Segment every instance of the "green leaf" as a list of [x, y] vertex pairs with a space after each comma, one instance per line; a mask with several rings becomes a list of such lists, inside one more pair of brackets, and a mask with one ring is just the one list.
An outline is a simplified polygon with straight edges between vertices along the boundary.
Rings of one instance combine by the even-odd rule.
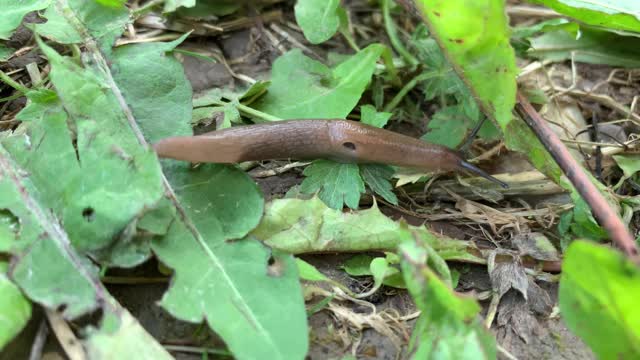
[[394, 173], [394, 170], [390, 166], [377, 164], [363, 164], [359, 165], [360, 173], [365, 183], [377, 194], [383, 197], [387, 201], [395, 205], [399, 204], [397, 197], [392, 191], [392, 187], [390, 180]]
[[331, 281], [330, 279], [320, 272], [317, 268], [301, 259], [297, 258], [295, 259], [298, 270], [299, 275], [302, 280], [313, 281]]
[[380, 128], [384, 127], [393, 114], [389, 112], [377, 112], [375, 108], [371, 105], [364, 105], [360, 107], [361, 111], [361, 122], [366, 124]]
[[470, 120], [463, 114], [461, 106], [451, 106], [442, 109], [435, 113], [428, 123], [427, 128], [429, 129], [427, 133], [420, 138], [425, 141], [446, 146], [453, 149], [457, 148], [465, 139], [469, 130], [472, 125]]
[[332, 69], [319, 62], [304, 56], [300, 49], [295, 49], [278, 58], [273, 65], [271, 85], [268, 92], [253, 105], [256, 109], [283, 119], [318, 118], [336, 118], [343, 119], [353, 110], [371, 79], [377, 61], [385, 48], [379, 44], [372, 44], [347, 59]]
[[341, 0], [298, 0], [294, 8], [295, 15], [297, 23], [301, 28], [307, 40], [313, 44], [319, 44], [329, 39], [337, 32], [340, 22], [338, 11]]
[[530, 25], [518, 26], [514, 28], [511, 38], [511, 42], [518, 56], [524, 56], [526, 52], [531, 47], [530, 38], [535, 35], [542, 32], [548, 32], [563, 29], [577, 36], [581, 27], [576, 23], [573, 23], [563, 18], [554, 18]]
[[556, 61], [562, 61], [570, 59], [581, 62], [633, 68], [640, 67], [640, 38], [633, 36], [625, 36], [584, 26], [582, 26], [579, 34], [575, 35], [565, 30], [552, 31], [531, 39], [531, 48], [526, 54], [535, 58]]
[[640, 14], [636, 0], [618, 0], [614, 1], [610, 0], [531, 0], [531, 2], [545, 5], [560, 13], [574, 18], [584, 23], [591, 25], [607, 27], [613, 29], [623, 30], [635, 32], [640, 32]]
[[[74, 246], [81, 250], [98, 250], [113, 246], [121, 240], [120, 233], [146, 209], [152, 208], [163, 196], [160, 168], [153, 152], [140, 146], [128, 126], [113, 94], [103, 90], [106, 84], [90, 70], [81, 68], [72, 61], [59, 55], [49, 47], [41, 43], [42, 49], [49, 59], [52, 67], [50, 77], [60, 97], [61, 103], [51, 100], [46, 96], [31, 96], [33, 102], [22, 112], [31, 116], [25, 135], [8, 137], [3, 142], [18, 164], [30, 173], [30, 179], [41, 193], [41, 200], [44, 205], [51, 208], [64, 224]], [[74, 125], [78, 149], [74, 149], [68, 124]], [[148, 253], [138, 260], [145, 260]], [[27, 110], [33, 106], [36, 110]]]
[[235, 0], [200, 0], [196, 2], [195, 0], [167, 0], [165, 4], [164, 12], [172, 12], [176, 10], [179, 17], [188, 17], [194, 19], [209, 19], [213, 16], [224, 16], [232, 14], [241, 8], [243, 4]]
[[411, 44], [415, 51], [420, 62], [428, 66], [429, 71], [434, 73], [429, 79], [423, 82], [421, 87], [426, 100], [431, 100], [438, 96], [453, 94], [465, 87], [464, 85], [442, 53], [436, 41], [432, 38], [428, 37], [428, 33], [424, 25], [420, 25], [416, 30], [411, 40]]
[[372, 260], [370, 264], [370, 270], [372, 275], [374, 279], [374, 283], [373, 288], [379, 288], [382, 284], [384, 279], [388, 276], [398, 272], [398, 270], [394, 268], [389, 266], [389, 264], [386, 259], [382, 257], [379, 257]]
[[514, 52], [509, 43], [509, 28], [503, 0], [455, 0], [444, 2], [437, 0], [415, 0], [434, 37], [458, 74], [466, 84], [485, 114], [499, 126], [509, 148], [526, 154], [534, 165], [544, 173], [556, 181], [560, 181], [561, 171], [553, 160], [523, 121], [512, 117], [512, 111], [515, 104], [517, 70]]
[[34, 301], [53, 309], [63, 308], [62, 315], [67, 318], [72, 319], [96, 309], [102, 304], [106, 305], [105, 300], [106, 291], [99, 282], [95, 266], [86, 258], [77, 253], [70, 245], [69, 238], [60, 225], [60, 221], [53, 216], [48, 207], [42, 205], [38, 191], [29, 177], [23, 176], [26, 172], [13, 161], [4, 147], [0, 145], [0, 208], [6, 209], [14, 216], [20, 220], [19, 236], [14, 237], [12, 246], [10, 250], [14, 257], [11, 271], [9, 275], [28, 297]]
[[617, 164], [622, 170], [624, 174], [624, 178], [627, 179], [631, 177], [639, 171], [640, 171], [640, 155], [636, 154], [623, 154], [621, 155], [614, 155], [613, 157]]
[[123, 7], [126, 2], [126, 0], [93, 0], [95, 1], [102, 5], [116, 8]]
[[375, 205], [368, 209], [351, 212], [345, 212], [329, 208], [317, 196], [308, 200], [296, 199], [280, 199], [269, 202], [265, 210], [265, 215], [257, 228], [251, 234], [272, 248], [295, 254], [326, 252], [358, 252], [371, 250], [384, 251], [394, 251], [402, 238], [408, 230], [430, 245], [444, 260], [463, 260], [474, 263], [485, 263], [482, 259], [467, 253], [468, 242], [456, 240], [432, 233], [424, 227], [408, 227], [385, 216]]
[[371, 275], [370, 265], [374, 258], [374, 257], [369, 255], [363, 254], [359, 254], [352, 257], [345, 262], [342, 267], [348, 275], [355, 276], [367, 276]]
[[496, 341], [484, 327], [478, 315], [481, 309], [474, 299], [461, 296], [452, 291], [426, 264], [428, 255], [426, 250], [418, 245], [413, 241], [407, 241], [400, 245], [401, 262], [403, 275], [409, 291], [417, 306], [422, 312], [413, 333], [410, 348], [416, 359], [496, 359]]
[[640, 269], [619, 253], [611, 249], [588, 242], [577, 240], [570, 245], [565, 255], [559, 291], [559, 304], [563, 318], [568, 327], [585, 341], [600, 359], [632, 359], [640, 356], [640, 311], [637, 305], [637, 300], [640, 295]]
[[305, 169], [303, 173], [306, 177], [302, 183], [300, 189], [301, 193], [312, 194], [319, 191], [318, 196], [330, 207], [336, 209], [341, 209], [344, 204], [353, 209], [357, 209], [359, 204], [360, 196], [365, 190], [364, 183], [359, 173], [358, 165], [349, 163], [341, 163], [325, 160], [316, 160]]
[[79, 43], [86, 40], [83, 36], [90, 35], [93, 39], [97, 39], [103, 48], [109, 50], [115, 39], [123, 33], [125, 25], [129, 20], [128, 8], [124, 7], [114, 7], [102, 5], [94, 0], [56, 0], [46, 9], [44, 16], [48, 22], [34, 25], [36, 32], [59, 43], [68, 44]]
[[46, 8], [51, 2], [51, 0], [24, 0], [20, 1], [10, 0], [0, 0], [0, 20], [0, 39], [8, 40], [11, 36], [13, 32], [21, 23], [25, 15], [30, 12]]
[[[161, 305], [175, 317], [185, 321], [200, 322], [204, 320], [218, 333], [238, 359], [268, 358], [273, 359], [302, 358], [307, 350], [306, 315], [296, 267], [291, 256], [272, 253], [260, 243], [250, 238], [243, 239], [249, 230], [256, 226], [262, 216], [263, 200], [257, 185], [243, 172], [232, 166], [210, 164], [192, 168], [188, 163], [166, 160], [163, 164], [164, 173], [177, 197], [178, 203], [164, 204], [172, 208], [161, 212], [159, 219], [167, 221], [166, 236], [154, 239], [153, 250], [161, 261], [175, 271], [172, 285], [162, 298]], [[171, 135], [190, 135], [191, 95], [182, 69], [174, 66], [174, 59], [163, 59], [164, 53], [176, 45], [169, 43], [146, 48], [148, 57], [138, 66], [139, 78], [159, 78], [166, 71], [173, 72], [166, 83], [160, 79], [138, 83], [118, 77], [118, 85], [132, 107], [134, 116], [140, 124], [145, 124], [144, 134], [148, 139]], [[171, 110], [151, 100], [150, 105], [143, 107], [146, 93], [172, 101]], [[272, 317], [275, 306], [288, 309], [282, 316]], [[151, 226], [163, 232], [163, 224], [152, 220]], [[169, 119], [163, 112], [171, 111], [175, 118]], [[127, 53], [116, 53], [116, 57], [126, 57]], [[178, 95], [175, 100], [169, 100], [173, 93]], [[164, 119], [168, 124], [159, 123], [158, 119]], [[136, 52], [135, 47], [125, 51]]]
[[14, 53], [14, 49], [8, 47], [1, 43], [0, 44], [0, 62], [3, 62], [8, 60], [10, 56]]
[[[386, 266], [381, 282], [374, 284], [374, 288], [379, 288], [381, 284], [388, 286], [399, 288], [406, 288], [402, 275], [399, 270], [391, 265], [397, 263], [397, 261], [392, 261], [389, 256], [385, 257], [379, 257], [375, 258], [371, 256], [362, 254], [353, 257], [346, 261], [342, 267], [350, 276], [376, 276], [374, 268], [382, 266]], [[383, 261], [386, 265], [380, 265]]]
[[122, 89], [123, 95], [128, 101], [136, 117], [138, 123], [147, 140], [152, 143], [166, 137], [192, 134], [190, 122], [183, 119], [191, 117], [191, 101], [192, 93], [190, 84], [185, 77], [182, 65], [169, 53], [186, 38], [186, 34], [171, 42], [127, 45], [119, 47], [114, 51], [111, 57], [113, 75], [115, 80]]
[[88, 329], [86, 338], [83, 343], [87, 353], [87, 358], [94, 359], [107, 359], [116, 357], [121, 358], [134, 354], [141, 359], [149, 359], [168, 360], [173, 358], [137, 321], [125, 308], [118, 308], [118, 313], [107, 312], [104, 316], [101, 322], [101, 327], [97, 329]]
[[31, 317], [31, 304], [23, 295], [20, 290], [6, 275], [7, 262], [0, 262], [0, 350], [21, 331]]

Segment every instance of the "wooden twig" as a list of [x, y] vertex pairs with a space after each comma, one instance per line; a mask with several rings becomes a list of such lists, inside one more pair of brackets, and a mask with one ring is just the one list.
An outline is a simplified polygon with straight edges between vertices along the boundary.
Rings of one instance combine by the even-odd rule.
[[607, 231], [612, 241], [618, 245], [624, 253], [637, 263], [640, 263], [640, 257], [634, 239], [628, 229], [584, 171], [572, 156], [559, 138], [546, 122], [522, 94], [518, 92], [516, 110], [533, 131], [558, 164], [561, 169], [590, 207], [594, 216]]

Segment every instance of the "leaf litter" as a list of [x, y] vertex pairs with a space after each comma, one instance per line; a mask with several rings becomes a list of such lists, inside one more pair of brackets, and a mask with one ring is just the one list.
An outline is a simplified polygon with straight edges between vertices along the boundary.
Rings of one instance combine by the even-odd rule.
[[[368, 217], [378, 218], [371, 223], [383, 221], [378, 213], [375, 195], [365, 195], [364, 184], [346, 192], [346, 186], [358, 184], [357, 179], [361, 176], [368, 187], [380, 196], [380, 203], [388, 202], [389, 206], [382, 205], [382, 210], [396, 209], [395, 217], [399, 216], [398, 210], [414, 225], [422, 225], [420, 219], [436, 221], [451, 220], [467, 234], [464, 242], [452, 240], [453, 247], [449, 249], [439, 241], [424, 246], [428, 249], [433, 246], [438, 256], [447, 259], [478, 259], [478, 254], [465, 253], [464, 249], [490, 243], [498, 246], [498, 250], [488, 253], [489, 263], [498, 254], [502, 254], [502, 259], [487, 275], [498, 292], [495, 306], [498, 341], [520, 355], [537, 351], [520, 348], [518, 341], [513, 340], [514, 336], [527, 343], [545, 346], [531, 334], [532, 329], [552, 328], [545, 319], [550, 311], [549, 293], [554, 294], [554, 284], [543, 286], [551, 286], [551, 291], [543, 290], [530, 277], [533, 270], [524, 266], [520, 260], [521, 256], [527, 255], [539, 260], [554, 261], [558, 259], [558, 238], [553, 229], [562, 212], [567, 224], [566, 229], [561, 235], [569, 238], [571, 233], [583, 236], [599, 237], [599, 228], [586, 208], [577, 202], [575, 208], [568, 211], [572, 206], [562, 194], [554, 205], [529, 197], [536, 187], [526, 182], [535, 177], [536, 172], [528, 167], [530, 173], [522, 179], [523, 187], [518, 188], [518, 181], [513, 184], [517, 192], [503, 193], [496, 189], [496, 193], [466, 191], [468, 182], [474, 179], [445, 180], [434, 178], [430, 180], [428, 190], [421, 183], [416, 198], [404, 189], [391, 187], [387, 169], [367, 170], [354, 168], [345, 176], [342, 183], [326, 182], [320, 186], [302, 185], [302, 193], [313, 193], [319, 190], [319, 198], [329, 204], [329, 209], [316, 197], [306, 200], [289, 199], [273, 200], [267, 204], [266, 216], [259, 226], [251, 235], [265, 240], [265, 228], [271, 227], [269, 237], [280, 237], [288, 247], [286, 232], [301, 234], [317, 234], [316, 238], [307, 239], [321, 242], [297, 249], [294, 253], [324, 250], [335, 251], [331, 240], [338, 236], [324, 234], [322, 228], [328, 224], [337, 224], [332, 230], [337, 231], [346, 239], [346, 250], [372, 250], [367, 242], [375, 232], [375, 228], [358, 229], [362, 220], [357, 218], [350, 227], [347, 220], [351, 215], [355, 218], [369, 211]], [[162, 165], [176, 191], [177, 197], [189, 206], [187, 212], [196, 227], [204, 231], [208, 244], [203, 246], [216, 252], [206, 260], [197, 250], [182, 247], [179, 242], [190, 230], [178, 225], [168, 225], [166, 221], [176, 216], [171, 204], [159, 199], [159, 191], [155, 196], [159, 211], [153, 211], [130, 209], [140, 215], [137, 221], [113, 227], [120, 228], [144, 229], [157, 237], [152, 246], [158, 257], [177, 272], [172, 287], [162, 300], [164, 307], [177, 318], [198, 322], [203, 319], [202, 313], [214, 308], [224, 309], [219, 302], [209, 306], [202, 301], [186, 304], [176, 304], [190, 298], [186, 293], [194, 292], [197, 297], [214, 298], [218, 292], [204, 295], [202, 286], [186, 285], [184, 276], [193, 271], [201, 272], [194, 277], [205, 283], [218, 284], [220, 280], [206, 280], [211, 274], [202, 275], [202, 269], [210, 268], [210, 261], [218, 256], [222, 259], [248, 256], [245, 261], [254, 264], [243, 269], [252, 275], [243, 280], [232, 280], [233, 284], [249, 283], [266, 275], [268, 262], [273, 261], [286, 271], [277, 270], [277, 275], [288, 277], [288, 289], [282, 288], [282, 295], [296, 292], [296, 278], [290, 271], [293, 263], [289, 257], [269, 253], [267, 249], [246, 239], [227, 246], [224, 240], [242, 238], [258, 223], [261, 199], [256, 187], [240, 172], [230, 167], [216, 166], [202, 166], [194, 168], [166, 162]], [[626, 153], [635, 146], [635, 139], [624, 137], [620, 140], [624, 146], [606, 136], [601, 135], [604, 131], [598, 127], [600, 134], [596, 134], [595, 140], [585, 140], [593, 127], [588, 123], [569, 124], [564, 114], [568, 107], [575, 113], [589, 120], [595, 111], [587, 105], [594, 103], [601, 105], [596, 111], [599, 121], [632, 134], [639, 117], [636, 108], [637, 98], [627, 89], [633, 89], [637, 84], [637, 74], [632, 70], [607, 67], [603, 69], [583, 64], [589, 60], [579, 56], [547, 57], [545, 62], [531, 61], [521, 74], [519, 83], [543, 90], [547, 104], [543, 110], [548, 118], [560, 129], [568, 146], [572, 148], [576, 157], [587, 157], [590, 165], [594, 165], [598, 153], [608, 156], [619, 154], [615, 159], [625, 171], [626, 181], [620, 180], [618, 192], [628, 197], [633, 193], [636, 169], [633, 157], [625, 159]], [[358, 112], [350, 113], [364, 92], [367, 97], [365, 90], [371, 76], [383, 78], [387, 75], [379, 68], [383, 62], [376, 62], [385, 50], [378, 45], [368, 48], [362, 45], [363, 63], [357, 63], [358, 56], [331, 67], [305, 57], [303, 53], [323, 54], [332, 49], [343, 50], [349, 46], [342, 43], [340, 36], [347, 34], [356, 39], [368, 39], [370, 35], [382, 31], [378, 12], [373, 12], [371, 17], [350, 10], [346, 17], [336, 13], [341, 31], [331, 25], [330, 32], [342, 32], [331, 39], [328, 46], [314, 47], [310, 45], [288, 54], [278, 60], [284, 61], [287, 56], [296, 57], [290, 67], [302, 63], [300, 77], [294, 80], [304, 83], [296, 94], [303, 97], [298, 99], [282, 89], [290, 85], [274, 68], [273, 82], [266, 90], [266, 95], [248, 99], [237, 95], [217, 98], [216, 107], [208, 108], [197, 120], [211, 118], [217, 112], [224, 112], [222, 126], [228, 126], [240, 120], [240, 116], [257, 121], [271, 121], [277, 118], [324, 116], [339, 117], [358, 116]], [[124, 46], [116, 48], [113, 56], [115, 73], [114, 77], [125, 98], [131, 102], [131, 109], [146, 138], [151, 141], [176, 131], [190, 133], [191, 112], [189, 85], [179, 76], [174, 78], [150, 77], [137, 79], [135, 75], [146, 74], [145, 67], [154, 67], [143, 62], [150, 60], [158, 66], [158, 74], [177, 74], [180, 68], [173, 60], [167, 57], [169, 52], [184, 39], [180, 39], [172, 43], [153, 43], [146, 47], [130, 47]], [[383, 125], [388, 119], [391, 127], [399, 130], [422, 131], [431, 140], [437, 139], [451, 131], [460, 131], [457, 137], [445, 145], [455, 146], [460, 144], [465, 137], [481, 119], [478, 111], [468, 107], [474, 104], [464, 101], [470, 98], [468, 93], [457, 93], [465, 89], [459, 78], [447, 75], [452, 69], [441, 68], [440, 79], [417, 84], [398, 100], [398, 110], [391, 118], [371, 120]], [[432, 329], [425, 328], [423, 319], [416, 322], [412, 340], [408, 342], [407, 325], [401, 322], [408, 317], [400, 315], [392, 306], [390, 311], [393, 315], [388, 317], [386, 312], [375, 312], [378, 305], [366, 302], [373, 312], [362, 314], [353, 304], [364, 304], [357, 299], [339, 295], [345, 293], [337, 287], [315, 292], [325, 298], [337, 296], [335, 300], [331, 300], [323, 307], [335, 317], [331, 323], [341, 329], [334, 334], [354, 356], [361, 353], [381, 355], [386, 349], [366, 346], [367, 337], [372, 337], [371, 332], [362, 329], [371, 328], [389, 338], [395, 351], [400, 351], [408, 344], [415, 352], [430, 351], [424, 338], [421, 343], [418, 337], [427, 335]], [[202, 18], [192, 22], [198, 29], [193, 34], [221, 34], [231, 37], [236, 32], [249, 34], [246, 42], [240, 44], [244, 51], [245, 60], [257, 69], [260, 58], [265, 54], [273, 60], [278, 51], [297, 47], [304, 42], [303, 31], [290, 21], [277, 28], [272, 21], [284, 19], [280, 8], [267, 8], [259, 14], [261, 20], [257, 22], [251, 17], [246, 17], [243, 9], [233, 8], [226, 10], [216, 9], [213, 14], [223, 17], [218, 26], [211, 28]], [[164, 40], [178, 39], [175, 34], [163, 33], [169, 25], [173, 30], [187, 31], [183, 24], [175, 19], [163, 25], [151, 22], [155, 14], [141, 16], [134, 26], [137, 31], [127, 34], [126, 42], [130, 44], [153, 41], [159, 36], [169, 35]], [[424, 260], [434, 258], [433, 251], [428, 255], [422, 254], [419, 249], [404, 248], [402, 261], [384, 260], [385, 269], [404, 267], [403, 274], [415, 274], [412, 278], [405, 280], [436, 279], [430, 269], [419, 266], [420, 261], [416, 262], [414, 256]], [[468, 334], [469, 329], [455, 325], [457, 320], [464, 319], [477, 311], [467, 300], [459, 300], [462, 307], [466, 309], [444, 322], [436, 322], [441, 334], [459, 334], [446, 339], [454, 340], [475, 334], [480, 341], [477, 346], [487, 346], [486, 339], [477, 328]], [[149, 255], [149, 238], [128, 238], [122, 233], [118, 239], [127, 245], [121, 253], [129, 255], [134, 246], [140, 246], [138, 254], [123, 260], [110, 251], [104, 253], [111, 256], [110, 261], [131, 266], [147, 259]], [[495, 127], [486, 121], [480, 134], [481, 139], [471, 144], [471, 154], [490, 148], [503, 149], [503, 144], [495, 135]], [[230, 195], [235, 191], [249, 193], [252, 198], [244, 205], [259, 211], [247, 212], [228, 206], [220, 207], [207, 199]], [[237, 85], [246, 79], [251, 83], [265, 75], [258, 72], [243, 75], [240, 64], [224, 57], [231, 49], [222, 45], [221, 59]], [[250, 356], [242, 351], [243, 344], [234, 341], [233, 334], [225, 334], [224, 325], [216, 325], [217, 317], [222, 317], [223, 313], [217, 312], [207, 318], [216, 331], [221, 335], [239, 358]], [[274, 162], [270, 164], [243, 164], [249, 167], [275, 167], [274, 174], [295, 175], [297, 184], [301, 182], [301, 164], [294, 166], [284, 163]], [[436, 282], [418, 282], [409, 289], [419, 301], [419, 291], [429, 291], [445, 298], [457, 295], [449, 292]], [[167, 86], [175, 87], [166, 98], [157, 98], [154, 104], [142, 104], [142, 98], [136, 99], [135, 94], [143, 94], [151, 88], [161, 89]], [[284, 208], [297, 202], [297, 210], [310, 206], [312, 216], [293, 218], [283, 224], [277, 224], [288, 216], [286, 212], [274, 212], [273, 208], [280, 206]], [[506, 161], [501, 164], [502, 150], [484, 159], [484, 164], [495, 167], [497, 172], [508, 173], [514, 166]], [[428, 36], [423, 28], [413, 33], [416, 49], [429, 49], [432, 63], [426, 62], [432, 67], [439, 64], [446, 67], [441, 58], [433, 58], [439, 51], [417, 41], [418, 36]], [[603, 181], [610, 183], [619, 177], [615, 162], [607, 162], [601, 159]], [[43, 27], [40, 33], [61, 42], [80, 42], [84, 40], [76, 33], [67, 33], [65, 39]], [[96, 39], [111, 38], [110, 27], [102, 27], [99, 22], [90, 25], [89, 30]], [[330, 208], [342, 208], [343, 202], [353, 209], [361, 208], [369, 203], [375, 204], [371, 209], [341, 215], [339, 211]], [[302, 310], [299, 304], [288, 303], [278, 296], [266, 302], [290, 309]], [[347, 84], [347, 92], [339, 92], [346, 87], [339, 79], [346, 79], [342, 74], [362, 76], [355, 85]], [[608, 53], [613, 56], [611, 61], [599, 59], [613, 66], [628, 65], [624, 56]], [[332, 101], [323, 103], [315, 93], [302, 91], [317, 82], [321, 85], [318, 93]], [[401, 224], [389, 220], [388, 226], [394, 229], [389, 235], [408, 230]], [[364, 240], [361, 246], [343, 233], [366, 230], [356, 236]], [[2, 109], [0, 120], [14, 121], [15, 112]], [[98, 340], [95, 345], [103, 350], [116, 337]], [[261, 311], [256, 303], [241, 311], [241, 317], [252, 317], [244, 311]], [[567, 37], [546, 30], [542, 35], [566, 41]], [[168, 1], [165, 9], [171, 10], [189, 4]], [[374, 260], [380, 262], [385, 258], [373, 256], [369, 261], [369, 273], [374, 274]], [[336, 91], [336, 97], [351, 96], [350, 101], [331, 100], [331, 91]], [[397, 299], [397, 295], [384, 296], [382, 302], [387, 306]], [[554, 175], [554, 171], [539, 161], [538, 168], [545, 173]], [[99, 216], [102, 212], [94, 210], [83, 214], [83, 219]], [[440, 193], [441, 199], [425, 203], [424, 197]], [[361, 110], [362, 121], [372, 116], [368, 107]], [[498, 118], [498, 124], [504, 127], [508, 120], [503, 112]], [[305, 94], [312, 98], [308, 101], [318, 107], [305, 108], [298, 106], [306, 104]], [[72, 109], [68, 110], [72, 115], [86, 114], [87, 109]], [[402, 31], [409, 34], [415, 28], [402, 22]], [[630, 198], [625, 205], [632, 211], [638, 206]], [[402, 313], [415, 313], [415, 308], [398, 307]], [[304, 181], [320, 181], [309, 171]], [[323, 347], [311, 341], [311, 354]], [[409, 116], [413, 108], [422, 110], [419, 117]], [[90, 250], [103, 250], [97, 243], [90, 243]], [[84, 134], [71, 127], [72, 136], [80, 137]], [[503, 246], [509, 248], [511, 243], [516, 251], [500, 252]], [[536, 39], [531, 37], [529, 43], [540, 50]], [[321, 189], [328, 189], [335, 192], [330, 196], [324, 195]], [[429, 121], [426, 128], [418, 120], [427, 117]], [[466, 190], [450, 192], [451, 186], [458, 186]], [[522, 197], [526, 199], [524, 208], [515, 197]], [[126, 158], [126, 153], [117, 150], [114, 155]], [[551, 63], [560, 59], [568, 59], [571, 63]], [[336, 355], [345, 354], [334, 347], [329, 346]], [[181, 254], [182, 260], [170, 256], [173, 252]], [[389, 292], [390, 287], [383, 287], [376, 293]], [[336, 169], [336, 165], [326, 164], [326, 170]], [[340, 263], [329, 263], [328, 268], [336, 268]], [[66, 229], [72, 237], [77, 228]], [[34, 92], [31, 107], [38, 103]], [[269, 49], [261, 55], [259, 45]], [[285, 9], [285, 17], [292, 14], [292, 9]], [[280, 336], [280, 330], [275, 330], [270, 336]], [[526, 144], [531, 149], [535, 154], [535, 144]], [[368, 67], [364, 73], [359, 72], [360, 66]], [[130, 58], [139, 53], [140, 61]], [[325, 170], [316, 172], [321, 176], [325, 176]], [[289, 196], [296, 196], [297, 191], [290, 191]], [[411, 42], [411, 37], [404, 37], [403, 41]], [[450, 116], [463, 112], [463, 117]], [[348, 284], [354, 279], [341, 279]], [[409, 232], [402, 236], [416, 237]], [[121, 214], [125, 218], [131, 219], [131, 215]], [[145, 335], [129, 334], [134, 338]], [[390, 245], [388, 250], [393, 250], [396, 245]], [[555, 194], [561, 194], [556, 185]], [[276, 197], [285, 195], [282, 190]], [[501, 104], [494, 104], [497, 111]], [[133, 201], [137, 206], [142, 204], [138, 201]], [[221, 266], [232, 268], [234, 264]], [[530, 227], [540, 232], [531, 232]], [[417, 301], [418, 308], [424, 305]], [[518, 19], [517, 10], [513, 18]], [[426, 313], [421, 317], [433, 316]], [[301, 317], [292, 315], [293, 320]], [[118, 44], [124, 44], [122, 37]], [[532, 50], [530, 56], [537, 56]], [[138, 86], [150, 80], [149, 84]], [[460, 125], [452, 126], [458, 120]], [[346, 225], [341, 231], [339, 225]], [[16, 51], [12, 56], [20, 56]], [[92, 133], [84, 133], [90, 138]], [[513, 261], [503, 261], [509, 257]], [[342, 196], [334, 191], [343, 192]], [[52, 75], [55, 82], [55, 71]], [[334, 102], [341, 106], [333, 106]], [[65, 141], [69, 142], [69, 134]], [[267, 191], [268, 196], [274, 195]]]

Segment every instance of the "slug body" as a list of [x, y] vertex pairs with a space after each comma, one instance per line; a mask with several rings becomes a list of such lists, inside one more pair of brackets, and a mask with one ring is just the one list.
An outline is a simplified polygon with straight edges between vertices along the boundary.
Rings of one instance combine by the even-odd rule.
[[379, 163], [414, 168], [430, 172], [468, 170], [494, 181], [498, 181], [479, 169], [463, 160], [457, 153], [443, 146], [428, 143], [421, 140], [357, 122], [344, 120], [293, 120], [235, 127], [194, 136], [176, 137], [166, 138], [154, 145], [157, 154], [162, 157], [192, 162], [223, 163], [276, 159], [330, 159], [343, 162], [364, 163]]
[[416, 168], [429, 171], [449, 171], [459, 169], [458, 163], [461, 158], [454, 152], [442, 146], [427, 143], [418, 139], [352, 121], [340, 120], [292, 120], [246, 126], [242, 126], [211, 132], [196, 136], [174, 137], [161, 140], [154, 146], [158, 156], [193, 162], [234, 163], [255, 160], [284, 159], [330, 159], [343, 162], [366, 163], [379, 163]]

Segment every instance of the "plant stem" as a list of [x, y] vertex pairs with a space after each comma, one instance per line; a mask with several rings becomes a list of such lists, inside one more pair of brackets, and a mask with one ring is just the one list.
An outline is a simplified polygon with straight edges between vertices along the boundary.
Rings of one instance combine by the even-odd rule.
[[238, 110], [244, 113], [258, 118], [267, 121], [279, 121], [283, 119], [277, 117], [260, 111], [250, 107], [242, 104], [238, 104], [237, 106]]
[[14, 80], [9, 76], [7, 74], [0, 70], [0, 81], [4, 82], [8, 85], [19, 91], [24, 94], [26, 94], [30, 89]]
[[416, 65], [419, 63], [418, 59], [411, 54], [404, 46], [398, 37], [396, 29], [390, 14], [390, 8], [391, 4], [390, 0], [381, 0], [382, 13], [386, 31], [392, 45], [395, 50], [406, 60], [408, 64], [412, 65]]
[[388, 104], [384, 107], [383, 112], [392, 112], [397, 106], [408, 92], [414, 88], [419, 82], [435, 77], [437, 75], [437, 71], [433, 71], [425, 72], [415, 77], [404, 86]]

